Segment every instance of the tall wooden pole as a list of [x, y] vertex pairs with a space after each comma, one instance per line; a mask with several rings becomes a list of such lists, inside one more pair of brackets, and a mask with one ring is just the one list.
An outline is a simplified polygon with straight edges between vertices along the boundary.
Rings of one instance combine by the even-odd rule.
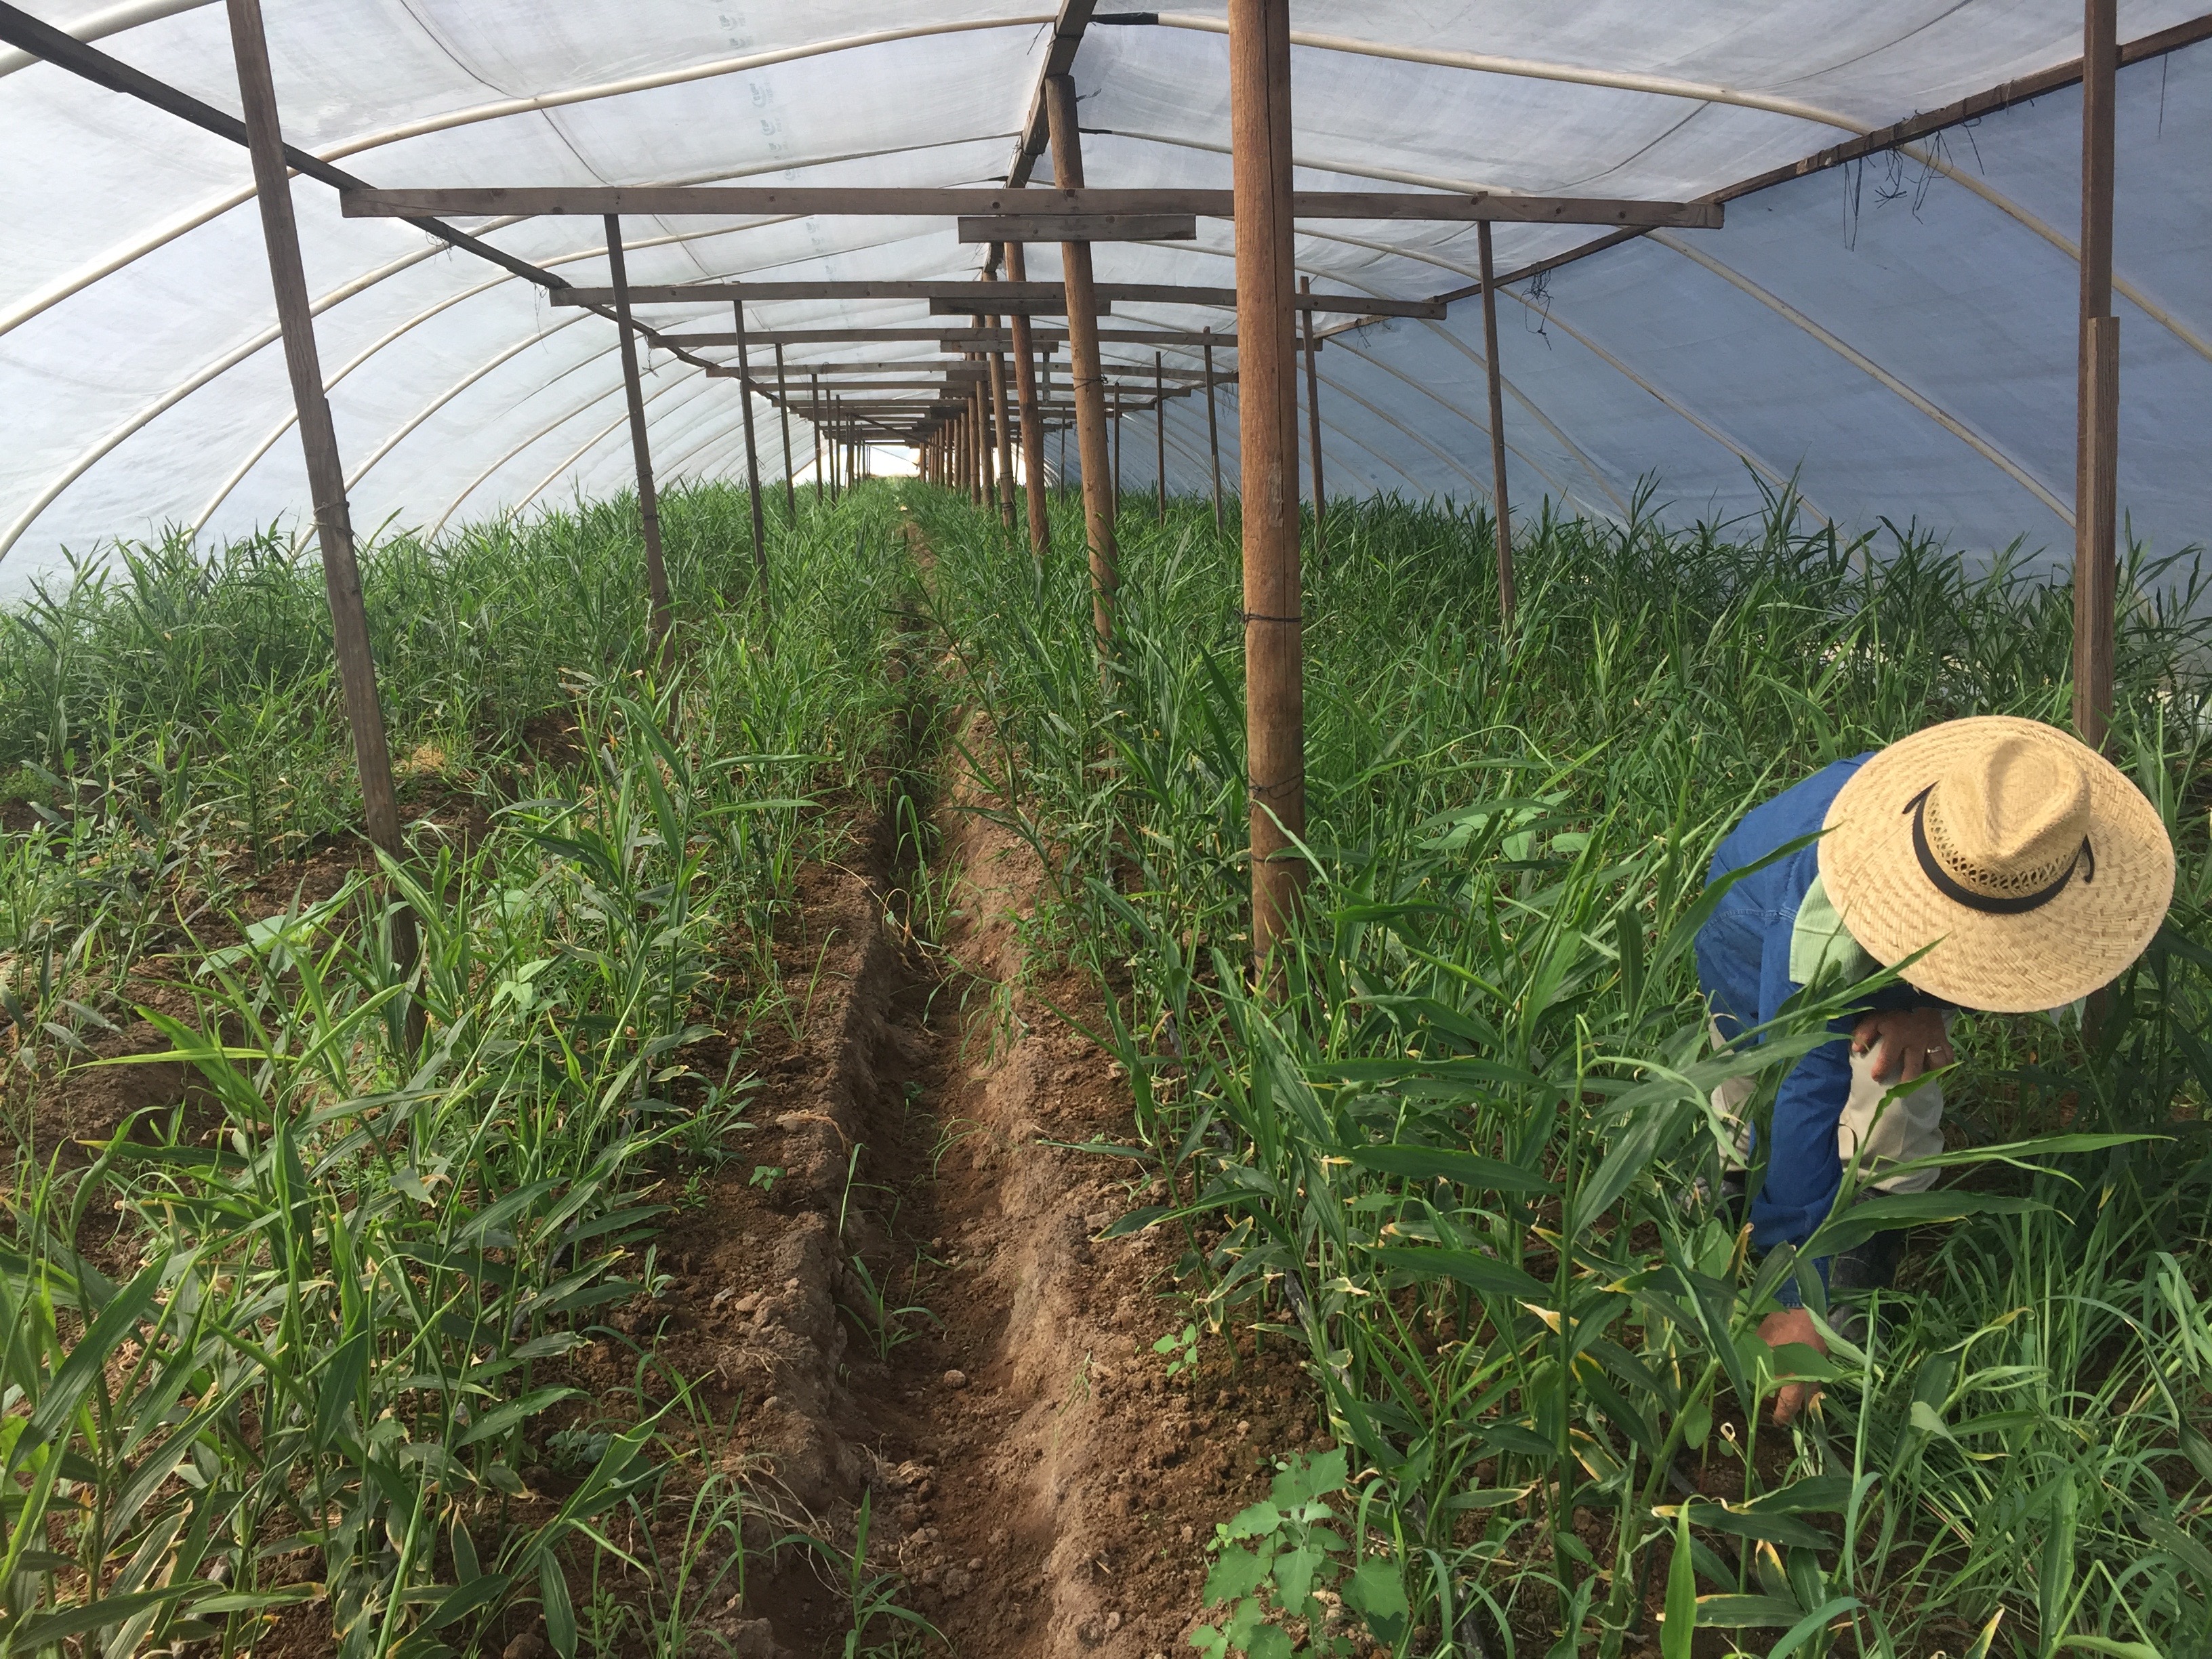
[[1119, 501], [1122, 482], [1121, 447], [1122, 428], [1121, 412], [1117, 404], [1111, 416], [1112, 464], [1111, 510], [1117, 527], [1119, 520]]
[[1000, 477], [1000, 510], [1003, 526], [1010, 532], [1015, 528], [1013, 434], [1008, 411], [1005, 353], [995, 349], [989, 355], [989, 378], [993, 410], [993, 422], [998, 446], [997, 469]]
[[773, 617], [768, 568], [765, 552], [764, 521], [756, 442], [752, 387], [750, 384], [743, 301], [732, 301], [738, 349], [742, 420], [745, 449], [757, 602], [764, 620]]
[[991, 424], [991, 406], [983, 383], [979, 380], [975, 385], [972, 395], [975, 415], [983, 506], [994, 512], [998, 507], [999, 490], [996, 472], [994, 434]]
[[812, 431], [814, 451], [814, 473], [818, 506], [824, 499], [826, 490], [824, 445], [823, 426], [823, 413], [821, 404], [820, 379], [818, 371], [810, 371], [811, 392], [810, 422]]
[[777, 382], [777, 398], [785, 470], [784, 478], [787, 519], [795, 522], [796, 511], [793, 457], [789, 424], [788, 394], [783, 344], [779, 341], [775, 347]]
[[[1317, 342], [1315, 331], [1315, 313], [1310, 308], [1303, 308], [1299, 313], [1304, 321], [1305, 372], [1307, 386], [1308, 421], [1315, 522], [1314, 542], [1317, 568], [1323, 555], [1325, 507], [1322, 426], [1318, 404], [1317, 367]], [[1311, 278], [1300, 278], [1300, 295], [1310, 295]]]
[[1158, 518], [1164, 525], [1167, 517], [1166, 497], [1166, 473], [1164, 434], [1165, 404], [1163, 368], [1164, 354], [1155, 351], [1156, 442], [1158, 489]]
[[[1042, 429], [1030, 319], [1025, 313], [1015, 313], [1010, 318], [1016, 370], [1016, 392], [1019, 416], [1029, 535], [1033, 557], [1041, 563], [1049, 549], [1049, 524], [1045, 490]], [[1022, 243], [1006, 244], [1006, 262], [1009, 280], [1018, 282], [1027, 280]]]
[[1210, 469], [1214, 520], [1217, 532], [1222, 529], [1222, 499], [1215, 377], [1212, 331], [1208, 329], [1204, 331], [1204, 358]]
[[651, 611], [649, 627], [654, 641], [665, 640], [672, 623], [672, 605], [663, 559], [656, 494], [648, 443], [619, 216], [605, 216], [612, 285], [615, 290], [620, 351], [639, 499]]
[[1294, 842], [1304, 831], [1301, 582], [1297, 481], [1290, 42], [1286, 0], [1228, 0], [1236, 256], [1249, 823], [1253, 885], [1252, 946], [1263, 984], [1273, 981], [1268, 959], [1291, 930], [1306, 872]]
[[1492, 232], [1489, 221], [1477, 223], [1493, 485], [1493, 521], [1502, 631], [1510, 633], [1518, 600], [1512, 551], [1503, 416], [1502, 370], [1499, 363]]
[[[229, 26], [287, 370], [291, 383], [332, 624], [334, 653], [362, 790], [365, 831], [374, 845], [395, 860], [404, 852], [341, 460], [323, 380], [301, 252], [264, 26], [257, 0], [227, 0]], [[391, 911], [391, 939], [395, 965], [404, 982], [414, 975], [418, 957], [416, 920], [404, 903]], [[419, 1049], [425, 1025], [420, 999], [410, 999], [405, 1023], [408, 1046]]]
[[[1091, 246], [1086, 241], [1061, 244], [1071, 360], [1071, 377], [1092, 586], [1095, 635], [1103, 669], [1109, 651], [1118, 582], [1118, 554], [1097, 325], [1097, 302]], [[1046, 76], [1043, 88], [1055, 185], [1063, 190], [1085, 186], [1074, 87], [1069, 76]]]
[[2117, 577], [2117, 459], [2118, 411], [2118, 319], [2112, 313], [2112, 285], [2117, 0], [2086, 0], [2084, 13], [2081, 213], [2075, 513], [2074, 719], [2081, 740], [2100, 750], [2107, 747], [2112, 708]]

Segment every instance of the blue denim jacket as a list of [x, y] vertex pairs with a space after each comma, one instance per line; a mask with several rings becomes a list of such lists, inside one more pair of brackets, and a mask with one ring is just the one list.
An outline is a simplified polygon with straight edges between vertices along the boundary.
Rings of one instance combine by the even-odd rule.
[[[1790, 946], [1799, 908], [1819, 872], [1817, 844], [1813, 843], [1741, 879], [1727, 893], [1696, 938], [1699, 978], [1723, 1037], [1733, 1041], [1742, 1030], [1774, 1019], [1786, 1000], [1803, 988], [1790, 977]], [[1771, 1139], [1764, 1183], [1751, 1208], [1753, 1244], [1763, 1250], [1784, 1243], [1802, 1244], [1828, 1213], [1842, 1180], [1836, 1133], [1850, 1085], [1849, 1036], [1856, 1015], [1830, 1023], [1838, 1037], [1799, 1059], [1780, 1085], [1772, 1115]], [[1873, 751], [1832, 764], [1752, 811], [1722, 842], [1708, 877], [1714, 881], [1820, 829], [1837, 794]], [[1869, 1009], [1948, 1006], [1901, 981], [1868, 999]]]

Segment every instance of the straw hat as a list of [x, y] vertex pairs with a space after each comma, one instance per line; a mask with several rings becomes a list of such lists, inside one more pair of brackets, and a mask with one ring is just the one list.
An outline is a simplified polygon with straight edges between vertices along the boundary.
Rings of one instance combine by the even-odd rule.
[[2009, 1012], [2060, 1007], [2112, 981], [2142, 952], [2156, 932], [2172, 899], [2175, 856], [2159, 813], [2118, 769], [2074, 738], [2042, 722], [2008, 716], [1980, 716], [1942, 723], [1893, 743], [1869, 759], [1838, 793], [1828, 812], [1817, 856], [1826, 890], [1854, 939], [1885, 966], [1934, 945], [1903, 976], [1914, 986], [1965, 1008]]

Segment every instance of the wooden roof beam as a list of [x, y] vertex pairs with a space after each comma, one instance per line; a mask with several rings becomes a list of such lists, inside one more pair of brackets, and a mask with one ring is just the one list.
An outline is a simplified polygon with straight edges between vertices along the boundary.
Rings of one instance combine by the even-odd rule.
[[[1061, 283], [1048, 282], [1025, 283], [909, 280], [799, 282], [706, 282], [674, 285], [636, 285], [628, 295], [632, 305], [870, 300], [911, 301], [944, 300], [954, 307], [950, 314], [1005, 314], [1016, 304], [1042, 305], [1065, 299]], [[1115, 304], [1176, 305], [1234, 309], [1235, 289], [1204, 285], [1100, 283], [1097, 290], [1102, 313]], [[1293, 298], [1298, 309], [1331, 313], [1439, 319], [1447, 315], [1443, 301], [1429, 299], [1380, 299], [1369, 296], [1318, 293]], [[612, 289], [577, 287], [549, 296], [549, 303], [557, 306], [612, 303]]]
[[[919, 357], [906, 359], [795, 361], [786, 363], [787, 374], [836, 377], [926, 373], [981, 382], [989, 375], [988, 360], [978, 355], [949, 357]], [[735, 334], [673, 336], [690, 347], [738, 344]], [[1166, 366], [1158, 371], [1167, 380], [1199, 381], [1204, 380], [1203, 370]], [[1106, 370], [1151, 376], [1152, 366], [1108, 359]], [[750, 377], [757, 384], [764, 384], [763, 373], [757, 368]], [[747, 343], [758, 344], [758, 338], [748, 332]], [[732, 365], [719, 364], [716, 368], [728, 369]]]
[[1095, 0], [1062, 0], [1045, 59], [1041, 67], [1006, 181], [1011, 190], [1026, 187], [1037, 158], [1046, 150], [1049, 136], [1045, 94], [1046, 82], [1054, 77], [1070, 74], [1083, 37], [1095, 11]]
[[[340, 190], [342, 212], [348, 217], [605, 216], [611, 213], [670, 216], [1074, 216], [1091, 223], [1079, 227], [1085, 240], [1115, 240], [1111, 232], [1090, 227], [1134, 216], [1233, 217], [1233, 191], [1214, 189], [988, 189], [918, 187], [696, 185], [600, 185], [379, 189], [357, 184]], [[1724, 216], [1720, 204], [1401, 190], [1386, 191], [1298, 191], [1292, 196], [1293, 218], [1435, 222], [1508, 222], [1718, 229]]]
[[[831, 327], [746, 331], [748, 341], [761, 345], [934, 343], [945, 351], [1006, 351], [1013, 349], [1010, 331], [973, 327], [959, 328], [941, 325], [909, 327]], [[1199, 349], [1210, 340], [1216, 348], [1235, 348], [1234, 332], [1174, 329], [1101, 329], [1101, 341], [1166, 349]], [[684, 346], [734, 345], [735, 333], [670, 333], [663, 339]], [[1048, 348], [1066, 343], [1065, 328], [1039, 327], [1030, 330], [1032, 344]]]

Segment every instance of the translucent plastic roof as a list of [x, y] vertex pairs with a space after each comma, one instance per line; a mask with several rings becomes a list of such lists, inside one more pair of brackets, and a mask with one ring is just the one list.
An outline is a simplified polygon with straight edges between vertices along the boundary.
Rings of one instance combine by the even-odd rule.
[[[1647, 477], [1676, 519], [1743, 511], [1793, 473], [1813, 510], [1851, 527], [1909, 517], [1965, 546], [2070, 546], [2081, 103], [2070, 87], [1894, 151], [1732, 200], [1724, 230], [1655, 232], [1505, 289], [1500, 348], [1517, 508], [1553, 500], [1618, 516]], [[383, 186], [713, 181], [946, 185], [1004, 183], [1051, 39], [1049, 11], [850, 0], [706, 4], [662, 0], [264, 0], [286, 137]], [[1293, 3], [1295, 147], [1301, 188], [1437, 187], [1682, 199], [1725, 189], [1850, 137], [2080, 56], [2081, 9], [2061, 0], [1740, 0], [1697, 5], [1588, 0], [1576, 5]], [[299, 512], [306, 491], [245, 151], [52, 66], [0, 54], [0, 536], [5, 588], [105, 539], [177, 521], [229, 533]], [[630, 469], [613, 326], [394, 220], [344, 220], [325, 185], [298, 180], [294, 193], [356, 526], [422, 525], [625, 486]], [[2124, 343], [2119, 500], [2137, 535], [2164, 549], [2201, 537], [2212, 514], [2212, 46], [2190, 46], [2121, 70], [2115, 268]], [[1476, 494], [1486, 477], [1480, 301], [1458, 301], [1445, 322], [1392, 321], [1333, 337], [1320, 356], [1328, 489]], [[1226, 41], [1218, 12], [1091, 25], [1074, 61], [1091, 185], [1228, 185]], [[626, 220], [631, 281], [971, 276], [984, 257], [942, 219]], [[238, 106], [224, 9], [202, 0], [34, 4], [35, 14], [226, 111]], [[1473, 225], [1313, 222], [1296, 254], [1320, 291], [1423, 298], [1473, 284]], [[653, 351], [645, 390], [661, 476], [742, 471], [737, 386]], [[1231, 283], [1231, 225], [1202, 219], [1195, 243], [1098, 245], [1102, 281]], [[608, 281], [600, 224], [569, 218], [491, 222], [489, 240], [581, 285]], [[761, 328], [921, 323], [925, 304], [803, 301], [750, 308]], [[1170, 484], [1204, 487], [1205, 411], [1190, 398], [1168, 405]], [[1589, 228], [1501, 225], [1495, 241], [1505, 273], [1599, 238]], [[2189, 21], [2199, 0], [2122, 0], [2123, 43]], [[1229, 328], [1227, 312], [1121, 305], [1114, 321]], [[790, 362], [935, 356], [922, 343], [791, 348]], [[1154, 469], [1150, 416], [1124, 427], [1125, 482], [1143, 488]], [[728, 328], [726, 306], [647, 313], [658, 326]], [[766, 470], [782, 468], [774, 418], [761, 429]], [[1050, 246], [1030, 250], [1031, 277], [1058, 276]]]

